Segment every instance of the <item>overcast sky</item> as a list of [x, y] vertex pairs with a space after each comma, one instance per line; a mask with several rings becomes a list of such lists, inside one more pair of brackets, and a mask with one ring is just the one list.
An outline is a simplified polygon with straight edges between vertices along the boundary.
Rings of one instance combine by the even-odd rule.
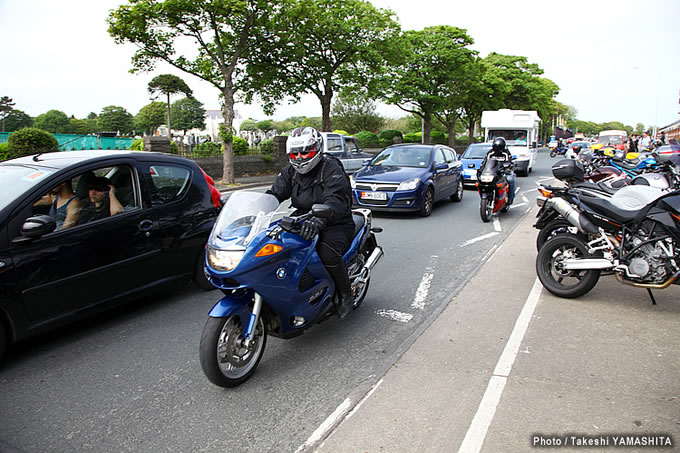
[[[465, 29], [475, 42], [473, 48], [483, 56], [493, 51], [504, 54], [525, 56], [545, 71], [544, 76], [554, 81], [561, 88], [557, 100], [578, 109], [578, 119], [595, 122], [618, 121], [633, 126], [638, 123], [664, 126], [680, 119], [680, 0], [572, 0], [565, 2], [538, 0], [371, 0], [376, 7], [393, 9], [403, 29], [419, 29], [435, 25], [451, 25]], [[108, 34], [106, 20], [109, 11], [124, 3], [120, 0], [0, 0], [0, 27], [3, 43], [0, 49], [0, 95], [13, 98], [16, 107], [34, 117], [54, 108], [81, 119], [109, 105], [120, 105], [133, 114], [150, 102], [146, 85], [156, 75], [170, 72], [184, 78], [206, 109], [218, 109], [218, 89], [196, 78], [161, 65], [152, 73], [133, 75], [128, 73], [135, 47], [127, 45], [116, 45]], [[295, 115], [321, 116], [321, 109], [315, 97], [307, 96], [300, 104], [280, 106], [272, 118], [280, 119]], [[259, 120], [267, 118], [258, 107], [239, 104], [237, 108], [241, 115]], [[390, 117], [404, 116], [395, 106], [380, 106], [379, 112]]]

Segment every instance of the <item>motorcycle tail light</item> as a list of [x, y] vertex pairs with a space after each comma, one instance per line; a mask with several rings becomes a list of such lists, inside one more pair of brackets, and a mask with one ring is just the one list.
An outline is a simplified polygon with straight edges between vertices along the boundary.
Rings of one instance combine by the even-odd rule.
[[282, 246], [274, 244], [267, 244], [259, 250], [255, 255], [255, 257], [260, 257], [269, 256], [277, 253], [281, 251], [282, 250]]
[[540, 187], [539, 186], [538, 190], [542, 195], [543, 196], [547, 198], [551, 198], [553, 196], [552, 192], [549, 191], [544, 188]]

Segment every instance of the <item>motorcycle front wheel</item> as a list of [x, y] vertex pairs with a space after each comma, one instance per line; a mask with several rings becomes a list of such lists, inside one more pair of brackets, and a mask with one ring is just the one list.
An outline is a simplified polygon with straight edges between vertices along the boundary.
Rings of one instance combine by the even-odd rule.
[[491, 219], [493, 212], [494, 200], [492, 194], [486, 198], [480, 198], [480, 216], [483, 222], [488, 223]]
[[243, 336], [240, 318], [236, 316], [230, 316], [225, 318], [209, 318], [204, 327], [199, 347], [200, 361], [203, 370], [207, 378], [214, 384], [221, 387], [234, 387], [246, 381], [254, 372], [262, 357], [265, 348], [267, 336], [262, 317], [259, 317], [253, 333], [253, 340], [246, 346]]
[[568, 259], [582, 259], [590, 257], [586, 244], [580, 237], [570, 234], [560, 234], [546, 242], [540, 250], [537, 256], [536, 263], [537, 276], [545, 288], [554, 295], [565, 298], [577, 298], [587, 293], [597, 284], [600, 274], [600, 270], [564, 270], [564, 262]]

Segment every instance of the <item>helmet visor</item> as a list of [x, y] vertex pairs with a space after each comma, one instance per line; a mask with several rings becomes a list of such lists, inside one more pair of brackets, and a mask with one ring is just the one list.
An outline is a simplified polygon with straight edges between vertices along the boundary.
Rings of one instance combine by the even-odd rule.
[[289, 155], [290, 159], [295, 159], [300, 157], [304, 159], [307, 159], [315, 156], [318, 150], [316, 144], [310, 144], [310, 145], [295, 147], [290, 148]]

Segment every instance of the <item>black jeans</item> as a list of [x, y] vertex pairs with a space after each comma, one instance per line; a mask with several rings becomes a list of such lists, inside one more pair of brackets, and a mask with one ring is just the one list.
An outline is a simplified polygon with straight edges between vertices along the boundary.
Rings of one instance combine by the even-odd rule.
[[350, 282], [347, 273], [342, 257], [348, 248], [353, 237], [354, 225], [333, 225], [326, 228], [320, 232], [316, 248], [318, 255], [328, 271], [335, 284], [336, 291], [341, 294], [347, 294], [351, 292]]

